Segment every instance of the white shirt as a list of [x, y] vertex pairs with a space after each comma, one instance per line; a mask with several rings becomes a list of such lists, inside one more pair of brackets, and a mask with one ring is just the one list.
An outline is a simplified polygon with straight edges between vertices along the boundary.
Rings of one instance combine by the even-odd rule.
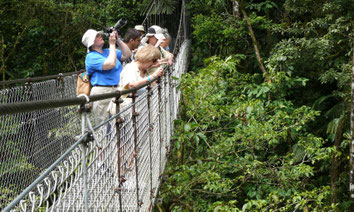
[[[129, 89], [127, 85], [130, 83], [136, 82], [144, 79], [141, 77], [139, 69], [136, 63], [136, 62], [133, 61], [125, 66], [122, 71], [120, 75], [119, 88], [121, 91]], [[143, 88], [142, 88], [137, 91], [138, 96], [139, 95], [141, 94], [147, 89]], [[126, 98], [127, 96], [128, 95], [123, 95], [122, 98]]]
[[[139, 81], [143, 79], [144, 78], [140, 76], [140, 72], [136, 62], [132, 62], [127, 64], [123, 69], [120, 75], [119, 86], [118, 84], [118, 89], [122, 91], [130, 89], [126, 86], [130, 83], [131, 83]], [[120, 104], [120, 108], [121, 110], [127, 106], [132, 102], [132, 98], [127, 98], [128, 94], [126, 94], [121, 96], [124, 103]], [[115, 104], [111, 102], [109, 106], [107, 111], [111, 113], [112, 114], [116, 114], [115, 107], [116, 109]], [[137, 91], [137, 95], [141, 95], [146, 89], [142, 88]]]

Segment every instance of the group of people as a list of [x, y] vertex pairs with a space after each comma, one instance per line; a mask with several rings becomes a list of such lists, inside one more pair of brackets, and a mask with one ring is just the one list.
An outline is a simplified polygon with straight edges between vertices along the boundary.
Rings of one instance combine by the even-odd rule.
[[[85, 61], [85, 65], [87, 73], [90, 77], [90, 81], [92, 86], [91, 95], [110, 93], [117, 89], [122, 90], [133, 88], [148, 82], [164, 74], [164, 70], [160, 65], [167, 64], [172, 65], [173, 61], [173, 55], [169, 51], [169, 43], [171, 38], [167, 31], [156, 25], [150, 26], [146, 32], [142, 25], [138, 25], [133, 28], [128, 29], [123, 39], [120, 39], [116, 31], [111, 32], [108, 39], [109, 48], [103, 49], [104, 41], [101, 33], [92, 29], [86, 31], [82, 38], [82, 42], [87, 48], [87, 53]], [[101, 101], [94, 102], [92, 110], [97, 124], [107, 119], [110, 112], [115, 113], [115, 106], [109, 98]], [[121, 109], [131, 103], [131, 99], [124, 95]]]

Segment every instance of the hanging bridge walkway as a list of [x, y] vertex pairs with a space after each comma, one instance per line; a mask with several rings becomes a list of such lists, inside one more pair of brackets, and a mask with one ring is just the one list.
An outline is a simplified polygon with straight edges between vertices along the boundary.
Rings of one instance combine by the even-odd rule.
[[[178, 105], [181, 93], [178, 89], [179, 79], [187, 70], [190, 41], [186, 40], [184, 4], [182, 9], [173, 53], [177, 56], [174, 65], [165, 71], [165, 75], [151, 82], [130, 90], [86, 97], [76, 97], [76, 81], [78, 72], [15, 81], [11, 83], [25, 83], [24, 85], [1, 89], [0, 91], [0, 210], [5, 211], [151, 211], [158, 195], [158, 190], [171, 145], [170, 141], [173, 131], [173, 123], [178, 113]], [[91, 102], [111, 98], [117, 102], [117, 114], [97, 126], [91, 125], [92, 116], [87, 108]], [[119, 112], [120, 95], [132, 93], [132, 104]], [[143, 24], [148, 27], [157, 21], [148, 15]], [[142, 87], [148, 88], [142, 95], [136, 96], [135, 92]], [[154, 81], [158, 82], [155, 86], [149, 85]], [[2, 86], [10, 82], [3, 82]]]

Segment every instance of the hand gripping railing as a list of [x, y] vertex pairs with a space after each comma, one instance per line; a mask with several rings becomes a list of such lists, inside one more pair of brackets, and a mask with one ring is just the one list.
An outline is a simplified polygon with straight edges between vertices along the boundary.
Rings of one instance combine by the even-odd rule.
[[[2, 211], [9, 211], [147, 211], [152, 209], [167, 159], [170, 146], [170, 140], [173, 130], [173, 121], [177, 117], [180, 92], [176, 87], [181, 76], [186, 70], [188, 63], [188, 48], [191, 42], [187, 41], [181, 47], [174, 66], [162, 76], [156, 86], [146, 84], [136, 88], [125, 91], [117, 91], [112, 93], [92, 96], [88, 99], [84, 97], [70, 98], [60, 100], [32, 101], [25, 103], [0, 105], [0, 118], [5, 117], [2, 121], [16, 119], [17, 114], [32, 113], [39, 110], [45, 112], [67, 107], [76, 107], [80, 105], [80, 112], [62, 119], [65, 124], [55, 132], [46, 131], [48, 134], [68, 132], [73, 121], [77, 123], [81, 115], [81, 137], [68, 133], [70, 139], [74, 140], [73, 144], [68, 148], [28, 186], [19, 192], [17, 196], [11, 196], [10, 192], [5, 195], [8, 199], [1, 198]], [[117, 113], [104, 122], [94, 127], [90, 124], [91, 115], [87, 109], [86, 103], [100, 100], [112, 97], [116, 104]], [[132, 93], [132, 104], [120, 111], [120, 96], [127, 93]], [[27, 164], [26, 173], [36, 172], [36, 168], [31, 166], [32, 162], [24, 163], [28, 156], [24, 156], [17, 159], [23, 164]], [[5, 131], [1, 129], [1, 138], [11, 139], [11, 137], [2, 137], [16, 129], [15, 125], [11, 127], [7, 126]], [[2, 191], [12, 190], [16, 192], [16, 180], [12, 179], [15, 185], [8, 185], [7, 190], [2, 186]], [[145, 93], [136, 97], [135, 92], [143, 86], [147, 86]], [[21, 171], [21, 167], [11, 169], [10, 173]], [[18, 154], [23, 154], [20, 149]], [[0, 171], [4, 170], [2, 165]], [[2, 162], [7, 159], [2, 158]]]

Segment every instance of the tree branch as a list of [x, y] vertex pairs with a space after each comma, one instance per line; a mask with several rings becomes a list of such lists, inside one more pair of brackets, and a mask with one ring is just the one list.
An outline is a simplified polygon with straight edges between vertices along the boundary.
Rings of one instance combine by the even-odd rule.
[[257, 58], [258, 64], [260, 68], [264, 74], [267, 74], [267, 72], [265, 68], [263, 63], [263, 59], [261, 57], [258, 47], [257, 41], [255, 36], [254, 33], [251, 23], [245, 10], [243, 7], [243, 3], [242, 1], [239, 5], [239, 7], [245, 19], [251, 36], [253, 44], [255, 51], [256, 56]]

